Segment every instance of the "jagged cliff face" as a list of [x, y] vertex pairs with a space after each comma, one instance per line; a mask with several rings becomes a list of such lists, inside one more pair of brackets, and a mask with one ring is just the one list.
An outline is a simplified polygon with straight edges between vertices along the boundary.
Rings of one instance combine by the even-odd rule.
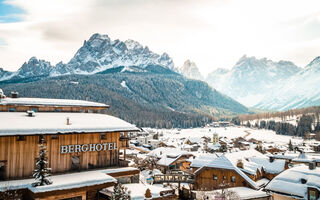
[[48, 62], [44, 60], [39, 60], [35, 57], [33, 57], [29, 59], [29, 61], [24, 63], [21, 68], [17, 71], [16, 76], [20, 77], [21, 78], [37, 76], [48, 76], [50, 73], [53, 67], [51, 66], [50, 62]]
[[21, 68], [10, 77], [2, 71], [0, 71], [0, 80], [6, 80], [12, 78], [18, 79], [19, 78], [24, 78], [54, 76], [73, 74], [93, 74], [114, 68], [122, 67], [122, 71], [141, 72], [148, 72], [147, 67], [153, 66], [163, 68], [169, 70], [174, 70], [174, 65], [173, 61], [168, 54], [164, 53], [160, 55], [150, 51], [148, 47], [144, 47], [136, 41], [128, 40], [124, 42], [119, 40], [111, 40], [107, 35], [93, 34], [88, 41], [84, 41], [83, 45], [69, 62], [65, 64], [60, 62], [55, 66], [53, 66], [48, 62], [44, 60], [39, 60], [35, 57], [30, 58], [28, 62], [24, 63]]
[[66, 74], [66, 73], [73, 74], [92, 74], [100, 72], [111, 68], [124, 67], [124, 70], [132, 70], [134, 66], [136, 69], [143, 69], [150, 65], [155, 65], [159, 66], [173, 70], [174, 66], [172, 59], [165, 53], [161, 55], [154, 53], [147, 48], [149, 47], [144, 47], [137, 42], [132, 40], [128, 40], [124, 42], [117, 40], [112, 41], [107, 35], [94, 34], [89, 40], [84, 42], [83, 46], [79, 49], [75, 55], [68, 64], [64, 64], [60, 63], [53, 69], [50, 75], [54, 76]]
[[191, 60], [186, 60], [181, 68], [179, 68], [179, 72], [185, 76], [192, 79], [200, 80], [204, 80], [204, 79], [195, 63], [190, 61]]

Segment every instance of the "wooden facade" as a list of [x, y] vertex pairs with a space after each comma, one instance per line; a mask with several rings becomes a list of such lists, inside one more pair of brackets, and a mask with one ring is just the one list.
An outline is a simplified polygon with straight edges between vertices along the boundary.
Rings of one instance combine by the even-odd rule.
[[[193, 185], [193, 189], [196, 190], [201, 190], [208, 191], [212, 190], [228, 188], [233, 187], [250, 187], [246, 180], [235, 171], [234, 170], [206, 167], [204, 167], [198, 171], [195, 175], [195, 181]], [[198, 169], [196, 168], [193, 170], [195, 171]]]
[[[0, 136], [0, 162], [4, 165], [1, 179], [8, 180], [26, 178], [31, 177], [35, 168], [36, 160], [38, 156], [40, 138], [43, 137], [47, 146], [49, 167], [51, 168], [53, 174], [71, 171], [78, 171], [104, 167], [117, 166], [119, 163], [119, 149], [122, 148], [120, 142], [120, 132], [114, 132], [110, 133], [87, 133], [48, 135], [39, 136], [41, 135], [19, 136]], [[99, 144], [101, 143], [116, 143], [117, 149], [112, 150], [70, 153], [61, 154], [61, 145], [71, 145], [94, 144]], [[72, 160], [79, 160], [79, 163], [76, 168]]]
[[29, 110], [32, 110], [36, 112], [77, 112], [104, 113], [106, 112], [107, 106], [103, 106], [99, 107], [95, 106], [64, 106], [46, 105], [0, 105], [0, 112], [25, 112]]

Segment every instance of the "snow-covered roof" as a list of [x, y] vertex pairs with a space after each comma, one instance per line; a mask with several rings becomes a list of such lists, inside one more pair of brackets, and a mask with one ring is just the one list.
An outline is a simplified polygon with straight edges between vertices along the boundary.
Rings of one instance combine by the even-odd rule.
[[265, 172], [269, 173], [276, 174], [280, 173], [285, 170], [285, 165], [286, 161], [284, 160], [275, 160], [272, 162], [269, 161], [269, 158], [265, 158], [253, 157], [248, 159], [250, 160], [249, 161], [260, 165], [263, 166]]
[[125, 172], [133, 171], [137, 171], [139, 169], [132, 167], [123, 167], [119, 168], [108, 168], [110, 169], [99, 170], [103, 173], [108, 174], [118, 173]]
[[168, 166], [179, 159], [183, 156], [191, 157], [193, 155], [191, 154], [187, 153], [183, 153], [177, 156], [173, 156], [169, 154], [169, 155], [164, 156], [163, 155], [161, 159], [157, 161], [157, 164], [160, 165], [164, 166]]
[[184, 151], [176, 148], [168, 147], [161, 147], [157, 148], [148, 153], [148, 156], [154, 157], [161, 158], [164, 156], [170, 155], [172, 157], [177, 157], [182, 154], [190, 154], [186, 151]]
[[15, 190], [20, 189], [27, 188], [34, 193], [37, 193], [53, 191], [70, 189], [91, 186], [96, 185], [100, 185], [105, 183], [116, 182], [116, 179], [104, 173], [100, 170], [96, 170], [94, 171], [90, 171], [60, 175], [54, 175], [50, 177], [53, 183], [49, 185], [34, 187], [31, 184], [36, 180], [32, 179], [15, 180], [9, 181], [4, 181], [0, 182], [0, 191], [11, 190]]
[[[311, 170], [310, 170], [308, 166], [304, 165], [300, 165], [286, 170], [277, 176], [264, 188], [270, 191], [277, 192], [284, 194], [296, 196], [298, 197], [307, 199], [308, 187], [312, 187], [316, 188], [320, 191], [320, 168], [316, 167], [315, 169]], [[301, 182], [303, 178], [307, 182], [305, 183]]]
[[258, 187], [252, 179], [251, 179], [243, 172], [231, 162], [228, 158], [223, 155], [220, 156], [215, 158], [209, 159], [209, 157], [203, 158], [205, 159], [200, 158], [194, 159], [190, 166], [193, 167], [200, 168], [194, 172], [196, 174], [202, 170], [204, 168], [213, 168], [226, 169], [233, 170], [236, 172], [245, 180], [255, 189], [258, 189]]
[[198, 143], [199, 144], [203, 142], [204, 140], [204, 138], [196, 137], [188, 137], [190, 138], [186, 138], [184, 142], [190, 141], [192, 143]]
[[[231, 191], [232, 191], [236, 193], [237, 197], [231, 199], [233, 199], [238, 198], [242, 200], [253, 199], [258, 199], [270, 196], [270, 195], [265, 192], [261, 190], [255, 190], [248, 187], [233, 187], [226, 190]], [[205, 196], [212, 197], [211, 200], [215, 194], [218, 193], [222, 194], [222, 190], [216, 190], [212, 191], [205, 191]], [[195, 193], [198, 200], [199, 199], [203, 199], [204, 194], [203, 191], [192, 191], [192, 193]]]
[[[130, 131], [139, 131], [139, 129], [133, 125], [118, 118], [108, 115], [103, 114], [81, 113], [66, 113], [62, 112], [52, 113], [46, 113], [44, 112], [36, 113], [34, 117], [28, 117], [26, 113], [16, 112], [0, 112], [1, 125], [0, 128], [0, 136], [19, 135], [47, 134], [81, 133], [98, 132]], [[67, 125], [66, 120], [68, 117], [71, 124]]]
[[302, 153], [296, 158], [292, 159], [292, 161], [297, 162], [302, 162], [307, 163], [312, 162], [313, 159], [304, 153]]
[[269, 157], [273, 157], [279, 159], [286, 159], [291, 160], [297, 157], [299, 155], [296, 153], [285, 153], [283, 154], [274, 154], [269, 156]]
[[244, 159], [242, 160], [248, 159], [254, 157], [266, 158], [268, 157], [264, 155], [258, 151], [254, 149], [248, 149], [250, 150], [238, 151], [239, 152], [226, 153], [225, 155], [232, 163], [236, 164], [239, 159]]
[[4, 98], [0, 100], [0, 105], [18, 105], [45, 106], [71, 106], [90, 107], [109, 107], [108, 105], [101, 103], [86, 101], [82, 100], [62, 99], [56, 99], [38, 98]]
[[266, 185], [270, 182], [270, 180], [266, 178], [263, 178], [257, 181], [255, 181], [256, 185], [260, 187], [262, 187]]
[[[147, 189], [150, 189], [151, 195], [152, 193], [152, 198], [160, 197], [160, 192], [169, 192], [173, 190], [170, 188], [165, 188], [161, 185], [148, 185], [136, 183], [132, 183], [130, 184], [123, 184], [123, 186], [127, 188], [130, 193], [131, 200], [144, 200], [145, 198], [145, 193]], [[113, 192], [113, 186], [111, 187], [109, 187], [103, 190], [102, 191], [102, 192], [107, 191], [110, 193], [111, 192]], [[169, 193], [172, 195], [175, 193]]]

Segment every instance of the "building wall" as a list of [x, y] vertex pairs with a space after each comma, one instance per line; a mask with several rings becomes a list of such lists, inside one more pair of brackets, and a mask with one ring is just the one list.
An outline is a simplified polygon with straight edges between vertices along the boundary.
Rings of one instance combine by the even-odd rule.
[[[79, 134], [65, 134], [57, 135], [56, 139], [52, 138], [52, 135], [45, 135], [43, 136], [46, 142], [49, 167], [52, 168], [52, 174], [57, 173], [71, 171], [72, 157], [79, 156], [80, 164], [80, 170], [84, 170], [92, 168], [101, 167], [116, 166], [119, 161], [119, 142], [120, 132], [115, 132], [113, 133], [106, 133], [105, 139], [101, 139], [101, 133]], [[5, 179], [15, 179], [31, 177], [35, 168], [36, 158], [38, 157], [39, 145], [39, 136], [35, 135], [33, 136], [26, 136], [24, 141], [18, 141], [18, 136], [0, 137], [0, 162], [5, 163]], [[116, 143], [118, 148], [114, 150], [99, 151], [70, 153], [61, 154], [61, 145], [71, 145], [94, 144], [99, 144], [101, 143]]]
[[[195, 177], [194, 189], [197, 190], [212, 190], [226, 188], [235, 187], [248, 186], [247, 182], [237, 173], [233, 170], [222, 169], [206, 168], [199, 172], [198, 173]], [[233, 175], [235, 178], [235, 182], [231, 182], [231, 178]], [[214, 180], [214, 175], [216, 175], [218, 180]]]
[[295, 200], [297, 199], [293, 198], [290, 197], [277, 194], [274, 194], [273, 192], [272, 196], [273, 200]]
[[16, 112], [25, 112], [29, 110], [33, 110], [37, 112], [86, 112], [103, 113], [106, 111], [106, 107], [96, 107], [72, 106], [62, 106], [36, 105], [32, 106], [24, 105], [0, 105], [0, 111], [3, 112], [11, 112], [9, 111]]

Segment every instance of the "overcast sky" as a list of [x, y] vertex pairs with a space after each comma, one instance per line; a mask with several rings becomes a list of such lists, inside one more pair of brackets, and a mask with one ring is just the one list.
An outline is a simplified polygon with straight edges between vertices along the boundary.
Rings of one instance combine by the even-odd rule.
[[314, 58], [320, 55], [320, 0], [314, 0], [53, 0], [0, 0], [0, 67], [13, 71], [17, 69], [32, 56], [49, 61], [54, 65], [59, 61], [68, 62], [87, 39], [94, 33], [108, 34], [111, 38], [120, 40], [133, 39], [157, 53], [167, 52], [173, 59], [176, 66], [180, 67], [187, 58], [194, 61], [204, 75], [218, 68], [231, 68], [243, 54], [260, 58], [266, 57], [276, 61], [281, 60], [290, 60], [302, 67], [309, 63]]

